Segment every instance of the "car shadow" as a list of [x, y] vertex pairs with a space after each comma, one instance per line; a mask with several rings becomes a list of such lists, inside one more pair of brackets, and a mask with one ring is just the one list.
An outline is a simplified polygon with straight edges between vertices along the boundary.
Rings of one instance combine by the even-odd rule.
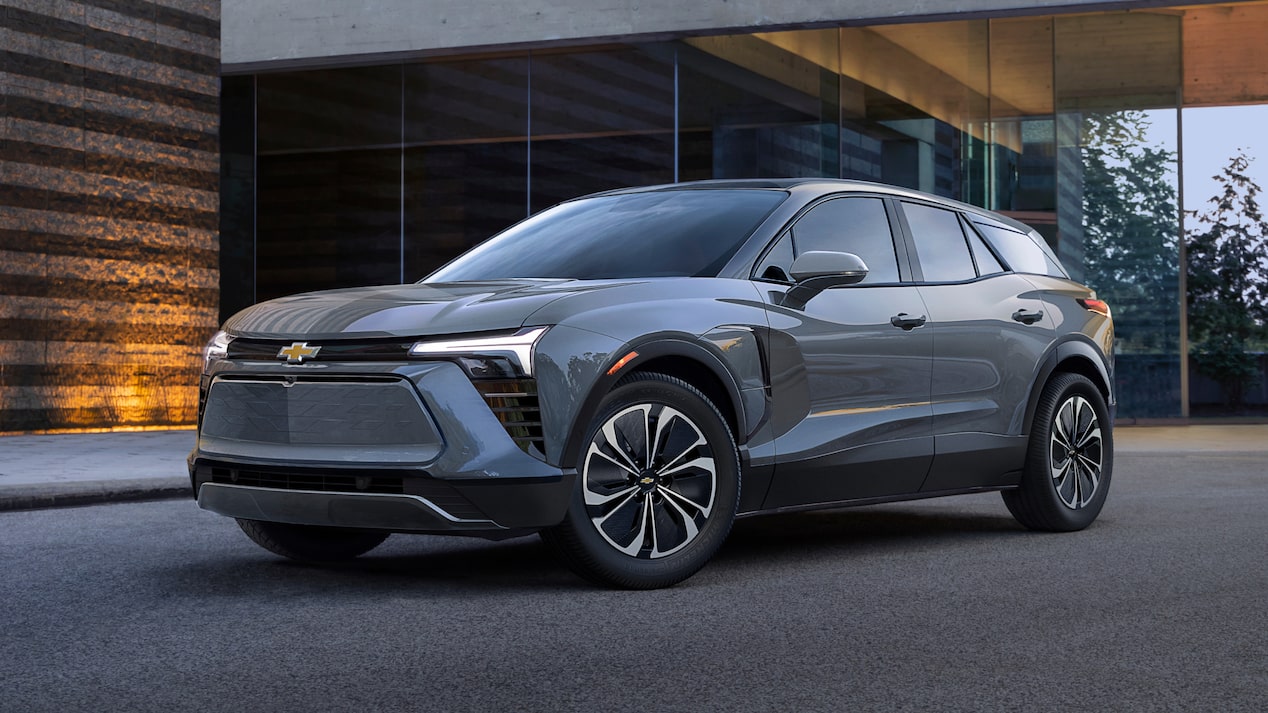
[[[336, 589], [364, 596], [468, 596], [471, 591], [550, 592], [604, 591], [570, 573], [535, 535], [496, 542], [467, 538], [404, 535], [391, 537], [381, 548], [352, 561], [330, 564], [307, 564], [283, 559], [263, 551], [245, 540], [230, 544], [230, 551], [156, 571], [156, 582], [205, 597], [209, 595], [242, 596], [264, 592], [291, 595]], [[950, 546], [972, 538], [1004, 538], [1025, 532], [1011, 517], [925, 507], [880, 506], [769, 515], [738, 520], [724, 546], [702, 573], [678, 585], [677, 589], [728, 582], [759, 563], [765, 567], [802, 566], [809, 560], [862, 556], [940, 543]]]

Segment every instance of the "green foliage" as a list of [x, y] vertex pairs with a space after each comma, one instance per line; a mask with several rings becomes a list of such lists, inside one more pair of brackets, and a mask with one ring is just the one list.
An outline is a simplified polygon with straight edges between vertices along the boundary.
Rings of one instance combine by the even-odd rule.
[[1176, 157], [1173, 151], [1146, 145], [1145, 133], [1150, 123], [1142, 111], [1118, 111], [1083, 115], [1082, 137], [1085, 280], [1114, 310], [1117, 337], [1124, 351], [1143, 353], [1175, 353], [1179, 351], [1178, 204], [1175, 175]]
[[1252, 345], [1268, 337], [1268, 226], [1256, 200], [1261, 190], [1246, 173], [1251, 160], [1240, 151], [1215, 178], [1222, 189], [1208, 201], [1209, 207], [1205, 212], [1192, 214], [1198, 224], [1206, 227], [1203, 232], [1191, 231], [1187, 241], [1188, 257], [1188, 302], [1191, 352], [1197, 369], [1220, 384], [1232, 410], [1240, 410], [1245, 389], [1258, 381], [1257, 356], [1249, 352]]

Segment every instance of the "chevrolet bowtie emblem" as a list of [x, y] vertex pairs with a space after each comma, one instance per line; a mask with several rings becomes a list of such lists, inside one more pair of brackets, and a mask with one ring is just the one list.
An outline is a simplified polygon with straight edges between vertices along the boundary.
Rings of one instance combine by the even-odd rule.
[[322, 348], [319, 346], [311, 347], [305, 342], [295, 342], [287, 347], [281, 348], [277, 354], [277, 358], [285, 358], [288, 364], [301, 364], [305, 358], [315, 357]]

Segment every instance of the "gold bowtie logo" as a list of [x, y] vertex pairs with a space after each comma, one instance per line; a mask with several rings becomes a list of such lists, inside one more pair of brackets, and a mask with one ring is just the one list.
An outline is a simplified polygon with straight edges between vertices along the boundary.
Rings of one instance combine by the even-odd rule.
[[305, 358], [315, 357], [322, 348], [319, 346], [311, 347], [305, 342], [295, 342], [287, 347], [281, 348], [277, 354], [277, 358], [285, 358], [288, 364], [301, 364]]

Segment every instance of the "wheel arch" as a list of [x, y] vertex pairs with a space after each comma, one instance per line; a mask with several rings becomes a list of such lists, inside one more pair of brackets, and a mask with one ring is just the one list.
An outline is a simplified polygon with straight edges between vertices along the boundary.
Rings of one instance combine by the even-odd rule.
[[[739, 445], [743, 444], [747, 428], [747, 420], [743, 410], [739, 387], [735, 378], [722, 359], [698, 341], [679, 338], [668, 338], [632, 344], [611, 354], [602, 375], [594, 384], [575, 415], [563, 446], [561, 462], [562, 468], [575, 467], [584, 441], [586, 431], [596, 415], [603, 398], [628, 374], [639, 372], [657, 372], [678, 378], [700, 390], [716, 407], [723, 417]], [[618, 366], [619, 362], [632, 353], [638, 354]]]
[[1056, 373], [1075, 373], [1088, 378], [1097, 388], [1104, 398], [1112, 420], [1114, 416], [1114, 403], [1111, 377], [1104, 358], [1093, 344], [1077, 339], [1071, 339], [1054, 345], [1045, 358], [1031, 387], [1024, 418], [1020, 432], [1027, 435], [1030, 431], [1039, 400], [1045, 386]]

